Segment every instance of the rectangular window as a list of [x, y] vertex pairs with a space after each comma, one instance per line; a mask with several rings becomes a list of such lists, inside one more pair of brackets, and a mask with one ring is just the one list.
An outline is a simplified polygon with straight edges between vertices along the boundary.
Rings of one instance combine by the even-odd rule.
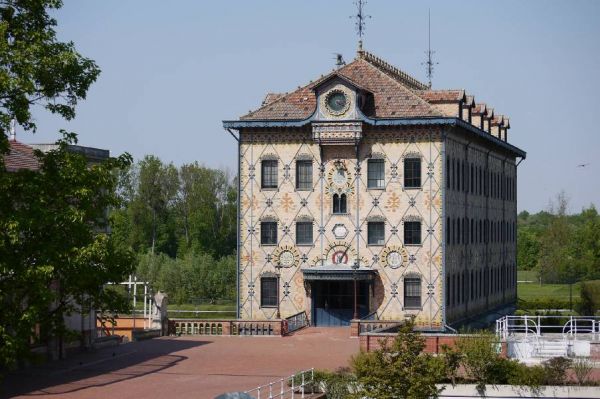
[[261, 245], [277, 245], [277, 222], [261, 222]]
[[408, 309], [414, 308], [419, 309], [421, 308], [421, 279], [417, 277], [408, 277], [404, 279], [404, 307]]
[[312, 189], [312, 173], [313, 175], [312, 166], [312, 161], [308, 160], [302, 160], [296, 162], [296, 189], [301, 190], [308, 190]]
[[404, 186], [407, 188], [421, 188], [421, 158], [408, 158], [404, 160]]
[[276, 277], [261, 277], [261, 307], [276, 307], [278, 303], [278, 286]]
[[385, 237], [385, 231], [384, 222], [368, 222], [368, 245], [384, 245]]
[[296, 222], [296, 245], [309, 245], [313, 244], [313, 222]]
[[385, 185], [384, 159], [368, 159], [368, 188], [383, 189]]
[[277, 170], [278, 166], [278, 160], [263, 160], [261, 163], [261, 188], [277, 188], [278, 182]]
[[417, 221], [412, 222], [404, 222], [404, 245], [421, 245], [421, 222]]

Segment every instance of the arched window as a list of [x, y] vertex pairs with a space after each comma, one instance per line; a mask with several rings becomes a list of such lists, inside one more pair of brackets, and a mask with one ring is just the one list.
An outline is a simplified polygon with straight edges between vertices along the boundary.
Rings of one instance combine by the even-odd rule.
[[343, 214], [347, 213], [346, 196], [346, 194], [334, 194], [333, 197], [333, 213], [336, 214]]

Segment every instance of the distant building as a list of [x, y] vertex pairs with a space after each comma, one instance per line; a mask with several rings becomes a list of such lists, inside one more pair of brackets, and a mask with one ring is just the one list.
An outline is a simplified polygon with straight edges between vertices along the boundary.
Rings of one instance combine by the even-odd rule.
[[288, 317], [305, 311], [313, 326], [347, 325], [354, 316], [400, 321], [412, 315], [420, 329], [438, 331], [472, 318], [509, 311], [516, 300], [516, 234], [517, 164], [527, 153], [508, 143], [509, 120], [462, 90], [434, 90], [367, 51], [359, 50], [354, 61], [288, 94], [268, 93], [261, 107], [234, 121], [223, 121], [224, 128], [238, 130], [240, 141], [239, 311], [241, 319], [258, 320]]
[[[9, 153], [4, 156], [3, 160], [5, 168], [9, 172], [15, 172], [26, 169], [27, 170], [38, 171], [40, 168], [40, 162], [35, 154], [35, 150], [39, 150], [44, 153], [57, 148], [57, 144], [24, 144], [14, 139], [9, 139]], [[81, 333], [84, 338], [84, 345], [90, 347], [96, 337], [96, 311], [93, 309], [86, 313], [76, 312], [64, 316], [64, 321], [65, 325], [69, 330]], [[69, 145], [68, 150], [85, 156], [89, 165], [101, 162], [109, 158], [110, 154], [108, 150], [94, 148], [75, 145]], [[60, 357], [59, 352], [60, 347], [64, 352], [67, 348], [59, 343], [56, 339], [51, 339], [44, 347], [36, 348], [47, 352], [50, 356], [56, 358]], [[76, 342], [69, 345], [79, 345], [82, 343]]]

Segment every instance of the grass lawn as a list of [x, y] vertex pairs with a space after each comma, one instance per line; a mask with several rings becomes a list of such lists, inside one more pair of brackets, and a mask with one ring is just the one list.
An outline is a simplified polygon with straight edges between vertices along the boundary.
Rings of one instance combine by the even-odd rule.
[[539, 278], [536, 271], [532, 270], [518, 270], [517, 273], [517, 280], [520, 281], [528, 281], [539, 282]]
[[[168, 314], [169, 318], [183, 318], [206, 319], [236, 319], [236, 305], [235, 301], [224, 301], [217, 304], [203, 304], [199, 305], [193, 304], [169, 304], [168, 309]], [[191, 311], [209, 311], [208, 313], [195, 313]], [[177, 311], [189, 311], [191, 312], [172, 312]]]
[[[229, 301], [221, 300], [214, 304], [192, 304], [188, 303], [182, 304], [170, 303], [168, 306], [168, 318], [183, 318], [206, 319], [236, 319], [236, 301]], [[143, 309], [143, 302], [139, 301], [136, 304], [136, 313], [140, 313]], [[195, 313], [192, 311], [210, 311], [207, 313]], [[178, 312], [180, 311], [191, 311], [189, 312]]]
[[[569, 299], [569, 284], [545, 284], [541, 285], [538, 283], [518, 283], [517, 290], [518, 297], [523, 300], [530, 300], [548, 298], [559, 300], [568, 301]], [[580, 299], [580, 284], [573, 284], [573, 291], [572, 293], [574, 302]]]

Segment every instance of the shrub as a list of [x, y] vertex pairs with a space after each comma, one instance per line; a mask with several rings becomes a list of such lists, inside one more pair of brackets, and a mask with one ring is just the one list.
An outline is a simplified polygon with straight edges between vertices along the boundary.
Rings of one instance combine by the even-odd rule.
[[351, 373], [349, 368], [338, 368], [335, 372], [331, 372], [322, 370], [316, 370], [314, 376], [315, 384], [327, 395], [327, 399], [347, 399], [355, 389], [356, 383], [356, 377]]
[[356, 391], [349, 397], [362, 398], [379, 398], [383, 399], [394, 398], [437, 398], [440, 391], [436, 386], [446, 375], [443, 361], [423, 352], [425, 345], [425, 339], [418, 333], [413, 331], [413, 323], [409, 322], [399, 328], [398, 334], [392, 342], [383, 341], [381, 349], [367, 353], [363, 352], [352, 358], [351, 364], [357, 379]]
[[567, 369], [571, 366], [572, 362], [571, 360], [563, 357], [555, 357], [544, 362], [543, 366], [545, 373], [545, 384], [550, 385], [563, 385], [566, 380], [566, 373]]
[[593, 365], [591, 361], [587, 358], [583, 357], [577, 357], [572, 363], [572, 368], [576, 378], [578, 384], [583, 385], [587, 384], [591, 373], [593, 369]]

